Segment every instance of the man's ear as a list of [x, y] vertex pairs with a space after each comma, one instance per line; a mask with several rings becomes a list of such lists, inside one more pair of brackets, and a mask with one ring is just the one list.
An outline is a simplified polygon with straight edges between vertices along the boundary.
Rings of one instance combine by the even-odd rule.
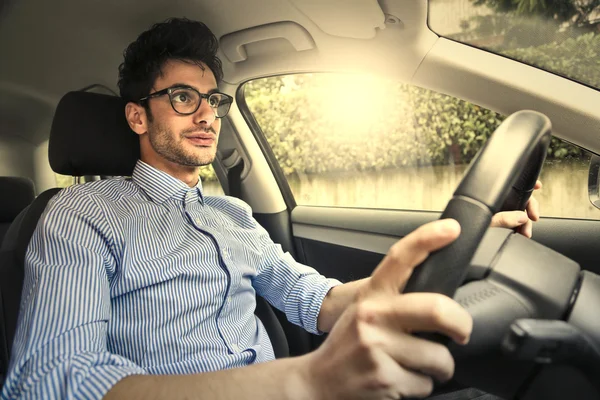
[[141, 135], [147, 133], [148, 129], [148, 120], [146, 111], [144, 107], [138, 104], [132, 102], [126, 103], [125, 111], [125, 115], [128, 123], [130, 127], [136, 134]]

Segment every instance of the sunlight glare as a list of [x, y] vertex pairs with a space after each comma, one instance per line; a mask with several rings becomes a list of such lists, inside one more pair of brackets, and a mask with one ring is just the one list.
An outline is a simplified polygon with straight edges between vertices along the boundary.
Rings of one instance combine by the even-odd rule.
[[[364, 140], [365, 132], [373, 122], [385, 118], [386, 114], [391, 112], [390, 107], [394, 100], [389, 82], [371, 75], [352, 75], [332, 74], [327, 75], [322, 85], [320, 85], [319, 106], [338, 135], [342, 135], [345, 141], [357, 141]], [[369, 131], [369, 136], [374, 133]]]

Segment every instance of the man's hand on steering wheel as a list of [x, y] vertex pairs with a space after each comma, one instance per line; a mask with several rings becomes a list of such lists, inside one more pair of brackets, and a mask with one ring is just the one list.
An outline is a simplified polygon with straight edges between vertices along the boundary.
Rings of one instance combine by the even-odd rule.
[[452, 377], [454, 370], [454, 361], [447, 347], [412, 335], [412, 332], [437, 332], [449, 337], [459, 344], [467, 344], [474, 324], [469, 313], [453, 299], [437, 293], [401, 293], [416, 266], [420, 265], [432, 252], [446, 246], [458, 237], [461, 227], [455, 220], [446, 219], [436, 221], [422, 226], [396, 243], [372, 274], [371, 279], [359, 291], [354, 300], [341, 315], [323, 345], [305, 357], [304, 374], [312, 393], [307, 393], [306, 399], [397, 399], [407, 397], [425, 397], [431, 393], [434, 380], [446, 381]]
[[[517, 233], [521, 234], [528, 238], [532, 238], [532, 231], [533, 221], [539, 221], [539, 203], [532, 194], [527, 204], [525, 211], [506, 211], [495, 214], [492, 219], [490, 226], [493, 227], [501, 227], [515, 229]], [[539, 190], [542, 186], [541, 181], [537, 180], [533, 190]]]

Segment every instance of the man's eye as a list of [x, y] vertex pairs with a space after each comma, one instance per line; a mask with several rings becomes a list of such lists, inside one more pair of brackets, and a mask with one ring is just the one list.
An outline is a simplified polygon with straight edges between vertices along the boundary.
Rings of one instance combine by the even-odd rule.
[[188, 102], [189, 100], [189, 96], [185, 93], [178, 93], [173, 96], [174, 101], [182, 103]]
[[222, 98], [222, 96], [218, 94], [212, 94], [208, 99], [209, 105], [214, 108], [218, 107], [220, 105]]

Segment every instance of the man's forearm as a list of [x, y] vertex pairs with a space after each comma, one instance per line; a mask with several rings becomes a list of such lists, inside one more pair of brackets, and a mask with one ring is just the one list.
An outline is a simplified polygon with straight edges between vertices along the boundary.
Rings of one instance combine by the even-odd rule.
[[351, 282], [338, 286], [332, 288], [324, 298], [317, 321], [317, 326], [320, 332], [329, 332], [342, 313], [355, 299], [357, 292], [363, 285], [367, 284], [370, 278], [366, 278], [360, 280]]
[[239, 400], [248, 399], [307, 400], [313, 397], [308, 388], [308, 374], [303, 366], [306, 364], [306, 356], [282, 359], [241, 368], [190, 375], [134, 375], [126, 377], [116, 384], [105, 396], [103, 400], [132, 399], [156, 400], [160, 399]]

